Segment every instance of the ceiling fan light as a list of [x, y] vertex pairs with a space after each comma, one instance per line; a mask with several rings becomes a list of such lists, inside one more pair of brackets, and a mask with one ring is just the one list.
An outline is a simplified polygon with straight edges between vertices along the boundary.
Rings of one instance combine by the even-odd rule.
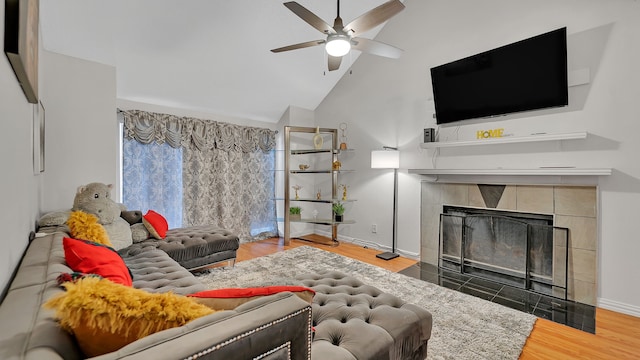
[[335, 37], [329, 38], [325, 46], [326, 52], [330, 55], [336, 57], [340, 57], [345, 55], [349, 52], [351, 45], [349, 41], [346, 37], [342, 36], [337, 36]]

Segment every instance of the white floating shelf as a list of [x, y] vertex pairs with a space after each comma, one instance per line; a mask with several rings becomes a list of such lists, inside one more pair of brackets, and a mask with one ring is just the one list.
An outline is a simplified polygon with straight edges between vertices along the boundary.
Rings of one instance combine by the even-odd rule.
[[571, 133], [549, 134], [537, 134], [526, 136], [510, 136], [498, 138], [456, 141], [431, 142], [427, 143], [421, 143], [419, 147], [426, 149], [445, 147], [457, 147], [483, 145], [515, 143], [536, 142], [562, 140], [585, 139], [587, 138], [588, 134], [587, 132], [575, 132]]
[[505, 169], [501, 168], [495, 169], [408, 169], [409, 174], [432, 175], [511, 175], [534, 176], [608, 176], [612, 174], [612, 168], [585, 168], [563, 167], [540, 167], [542, 168], [519, 169]]

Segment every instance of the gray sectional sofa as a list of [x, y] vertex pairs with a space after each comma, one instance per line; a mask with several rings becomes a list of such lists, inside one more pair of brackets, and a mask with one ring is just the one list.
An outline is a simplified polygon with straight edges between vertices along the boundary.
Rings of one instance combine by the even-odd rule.
[[[311, 305], [291, 293], [281, 293], [248, 302], [230, 311], [218, 312], [195, 320], [183, 326], [159, 332], [136, 341], [114, 352], [99, 356], [94, 359], [254, 359], [307, 359], [310, 355], [311, 329]], [[30, 359], [39, 360], [60, 359], [71, 360], [84, 358], [73, 337], [60, 328], [52, 316], [53, 312], [42, 308], [42, 304], [54, 295], [63, 291], [58, 285], [56, 279], [60, 273], [73, 272], [65, 263], [62, 240], [66, 233], [57, 231], [31, 241], [3, 300], [0, 306], [0, 359], [7, 360]], [[203, 286], [192, 274], [161, 250], [154, 249], [123, 257], [133, 274], [134, 286], [151, 292], [163, 292], [172, 291], [179, 294], [187, 294], [203, 290]]]
[[[431, 313], [340, 272], [332, 271], [325, 273], [298, 274], [297, 281], [315, 290], [316, 294], [311, 305], [292, 293], [281, 293], [249, 301], [233, 310], [219, 312], [199, 318], [181, 327], [164, 330], [138, 340], [117, 351], [93, 358], [102, 360], [125, 359], [299, 359], [389, 360], [425, 359], [432, 326]], [[73, 336], [60, 328], [51, 311], [42, 308], [42, 304], [55, 295], [63, 291], [56, 280], [59, 274], [72, 271], [65, 262], [62, 240], [67, 235], [61, 226], [31, 241], [0, 306], [0, 359], [12, 360], [23, 359], [82, 359], [83, 355]], [[136, 247], [119, 251], [133, 275], [133, 287], [151, 292], [172, 292], [184, 295], [205, 290], [199, 280], [164, 251], [154, 248]]]

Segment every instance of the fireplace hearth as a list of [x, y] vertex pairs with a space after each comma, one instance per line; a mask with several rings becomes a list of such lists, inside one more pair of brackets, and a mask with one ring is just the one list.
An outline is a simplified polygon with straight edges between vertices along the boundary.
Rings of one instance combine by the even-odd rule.
[[500, 283], [558, 298], [567, 299], [568, 228], [554, 226], [552, 215], [451, 206], [444, 206], [440, 219], [440, 237], [438, 266], [445, 269], [483, 278]]

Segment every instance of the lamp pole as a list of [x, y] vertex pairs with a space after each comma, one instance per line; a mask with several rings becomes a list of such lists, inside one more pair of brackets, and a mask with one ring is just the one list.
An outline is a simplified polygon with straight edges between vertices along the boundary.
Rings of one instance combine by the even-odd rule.
[[[398, 191], [398, 174], [399, 160], [397, 156], [393, 165], [394, 173], [394, 189], [393, 212], [393, 217], [392, 240], [392, 252], [384, 252], [376, 255], [376, 257], [385, 260], [390, 260], [398, 257], [399, 255], [395, 253], [396, 249], [397, 231], [397, 213]], [[383, 148], [386, 150], [393, 150], [397, 152], [397, 148], [395, 148], [384, 146]]]
[[394, 191], [393, 214], [393, 227], [392, 248], [392, 252], [395, 256], [393, 257], [398, 257], [398, 254], [395, 254], [396, 249], [397, 233], [397, 213], [398, 191], [398, 169], [394, 167]]

